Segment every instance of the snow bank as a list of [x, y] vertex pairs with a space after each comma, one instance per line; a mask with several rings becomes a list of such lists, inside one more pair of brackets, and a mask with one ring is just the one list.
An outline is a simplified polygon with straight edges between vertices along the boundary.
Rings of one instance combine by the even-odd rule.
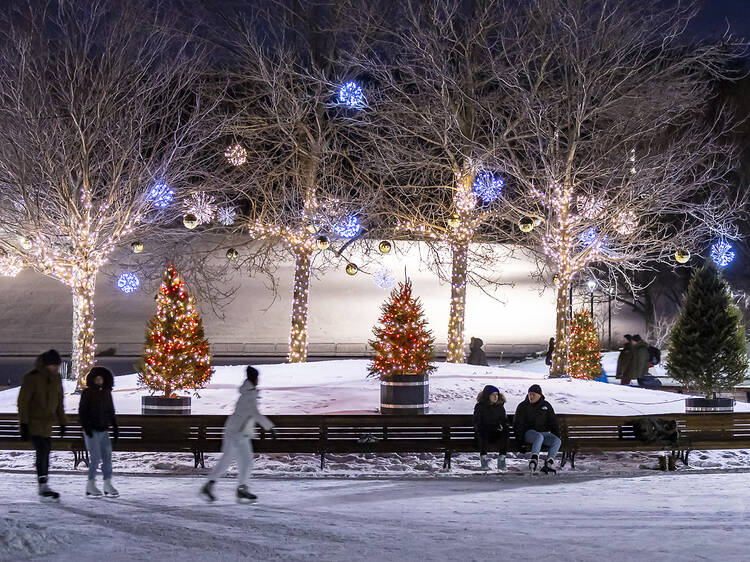
[[[499, 367], [482, 367], [441, 363], [430, 379], [430, 413], [472, 413], [477, 393], [487, 384], [497, 385], [507, 398], [506, 411], [513, 412], [531, 384], [540, 383], [547, 398], [559, 413], [613, 415], [684, 413], [684, 395], [597, 382], [566, 379], [546, 379], [548, 368], [540, 358]], [[368, 360], [335, 360], [298, 364], [259, 365], [262, 409], [268, 414], [353, 414], [376, 413], [379, 407], [379, 382], [366, 377]], [[239, 386], [244, 379], [245, 366], [219, 366], [207, 387], [199, 392], [192, 400], [192, 413], [197, 414], [228, 414], [233, 410]], [[117, 376], [113, 395], [117, 412], [121, 414], [139, 414], [141, 410], [141, 396], [149, 392], [138, 387], [136, 374]], [[18, 388], [0, 392], [0, 412], [15, 412]], [[73, 395], [74, 383], [66, 381], [65, 409], [71, 414], [77, 411], [79, 396]], [[604, 358], [604, 366], [608, 373], [613, 373], [617, 353], [607, 353]], [[750, 411], [750, 404], [737, 403], [736, 411]]]
[[32, 523], [18, 522], [10, 518], [0, 517], [0, 560], [16, 560], [33, 556], [37, 556], [47, 553], [56, 551], [65, 541], [63, 536], [52, 528], [48, 528]]

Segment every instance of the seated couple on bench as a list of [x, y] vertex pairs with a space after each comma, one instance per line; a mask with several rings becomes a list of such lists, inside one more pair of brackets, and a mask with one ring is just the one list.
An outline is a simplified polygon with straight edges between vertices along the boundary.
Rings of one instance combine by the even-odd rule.
[[[554, 460], [561, 446], [559, 426], [553, 408], [545, 399], [540, 386], [535, 384], [529, 387], [527, 397], [518, 405], [513, 419], [515, 436], [522, 453], [530, 444], [531, 450], [531, 457], [528, 467], [533, 474], [538, 470], [546, 474], [555, 473]], [[478, 395], [473, 417], [473, 422], [479, 446], [482, 470], [489, 470], [488, 450], [498, 450], [497, 471], [506, 471], [506, 457], [510, 434], [510, 428], [504, 406], [505, 398], [496, 386], [487, 385]], [[549, 447], [547, 457], [541, 469], [539, 469], [539, 455], [543, 446]]]

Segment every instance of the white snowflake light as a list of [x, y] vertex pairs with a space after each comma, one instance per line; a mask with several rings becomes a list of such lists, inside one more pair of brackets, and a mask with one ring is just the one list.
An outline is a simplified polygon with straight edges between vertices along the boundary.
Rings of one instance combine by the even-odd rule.
[[2, 255], [0, 258], [0, 276], [11, 277], [16, 277], [20, 273], [23, 268], [23, 261], [16, 256], [10, 255]]
[[485, 171], [480, 173], [477, 175], [473, 184], [473, 192], [486, 204], [492, 203], [501, 196], [504, 183], [503, 179], [494, 175], [490, 172]]
[[124, 293], [129, 294], [135, 291], [139, 288], [140, 284], [139, 277], [135, 274], [130, 272], [126, 272], [121, 274], [118, 278], [117, 283], [117, 287]]
[[364, 93], [362, 89], [355, 81], [349, 81], [341, 86], [339, 90], [338, 97], [339, 103], [353, 109], [362, 109], [365, 105]]
[[154, 206], [160, 208], [165, 208], [171, 203], [174, 197], [174, 192], [165, 181], [159, 180], [151, 189], [148, 194], [148, 200], [151, 201]]
[[352, 238], [358, 235], [361, 229], [361, 226], [357, 217], [353, 215], [348, 215], [345, 220], [333, 226], [333, 230], [342, 238]]
[[224, 154], [228, 161], [231, 165], [237, 167], [243, 165], [247, 160], [247, 153], [246, 149], [239, 144], [234, 144], [227, 147], [227, 148]]
[[731, 244], [723, 240], [713, 244], [711, 248], [711, 259], [720, 267], [727, 267], [735, 258], [735, 253]]
[[392, 288], [395, 283], [395, 277], [393, 273], [390, 269], [386, 268], [380, 268], [373, 273], [373, 283], [379, 288], [383, 290], [388, 290]]
[[616, 216], [613, 225], [614, 229], [620, 234], [624, 236], [632, 234], [635, 232], [637, 225], [637, 216], [635, 212], [631, 210], [626, 210]]
[[576, 201], [579, 214], [584, 218], [594, 219], [600, 216], [604, 209], [604, 201], [602, 200], [587, 196], [579, 196]]
[[186, 214], [193, 214], [197, 219], [199, 224], [207, 224], [212, 221], [216, 213], [215, 198], [203, 192], [199, 192], [191, 195], [189, 199], [185, 203], [185, 210]]
[[589, 246], [593, 244], [597, 239], [598, 234], [597, 230], [593, 227], [589, 227], [579, 235], [579, 237], [584, 246]]
[[231, 207], [220, 207], [217, 212], [217, 219], [219, 223], [225, 226], [229, 226], [233, 225], [235, 221], [236, 213], [235, 209]]

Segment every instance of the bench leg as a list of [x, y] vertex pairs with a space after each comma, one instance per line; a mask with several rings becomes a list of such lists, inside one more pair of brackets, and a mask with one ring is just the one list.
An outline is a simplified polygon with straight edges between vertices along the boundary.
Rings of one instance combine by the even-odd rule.
[[320, 466], [321, 470], [324, 470], [325, 468], [325, 452], [321, 452], [320, 455], [321, 461]]
[[82, 463], [88, 468], [89, 464], [89, 459], [88, 450], [81, 450], [73, 449], [74, 459], [74, 469], [77, 469], [77, 466]]
[[200, 464], [201, 468], [205, 468], [205, 463], [204, 452], [201, 450], [193, 450], [194, 460], [194, 468], [198, 468]]
[[446, 470], [450, 470], [451, 468], [452, 455], [452, 451], [448, 449], [447, 448], [444, 454], [444, 460], [443, 469]]

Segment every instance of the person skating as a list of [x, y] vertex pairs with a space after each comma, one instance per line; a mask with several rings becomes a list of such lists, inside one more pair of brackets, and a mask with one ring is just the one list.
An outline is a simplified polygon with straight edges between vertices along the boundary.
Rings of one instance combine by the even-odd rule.
[[632, 338], [630, 334], [626, 334], [624, 337], [624, 343], [617, 360], [616, 375], [616, 379], [620, 379], [620, 385], [630, 385], [631, 380], [630, 378], [631, 372], [630, 372], [632, 360]]
[[545, 356], [545, 364], [550, 367], [552, 363], [552, 357], [554, 353], [555, 345], [555, 337], [551, 337], [548, 344], [548, 349]]
[[478, 395], [473, 416], [473, 422], [480, 450], [481, 470], [489, 470], [489, 464], [488, 451], [490, 447], [498, 451], [497, 470], [501, 471], [506, 469], [506, 457], [509, 434], [506, 412], [504, 408], [505, 398], [496, 386], [488, 385]]
[[102, 498], [102, 493], [97, 487], [95, 482], [97, 469], [100, 463], [103, 477], [104, 495], [115, 498], [119, 496], [119, 492], [112, 486], [112, 444], [110, 440], [109, 429], [113, 432], [114, 442], [117, 443], [119, 433], [112, 396], [112, 391], [114, 384], [114, 378], [112, 372], [103, 367], [93, 367], [86, 377], [86, 387], [82, 392], [79, 405], [79, 420], [84, 433], [84, 439], [89, 455], [88, 478], [85, 493], [88, 498]]
[[66, 421], [63, 404], [63, 390], [59, 370], [61, 358], [57, 350], [51, 349], [36, 358], [34, 369], [24, 375], [17, 401], [21, 438], [25, 441], [31, 440], [36, 456], [36, 470], [38, 485], [38, 493], [42, 501], [59, 501], [59, 493], [50, 489], [48, 483], [49, 460], [52, 444], [51, 438], [53, 424], [59, 425], [61, 438], [65, 435]]
[[531, 459], [529, 463], [529, 468], [533, 474], [538, 470], [539, 454], [543, 445], [548, 446], [548, 455], [541, 471], [547, 474], [555, 474], [554, 461], [561, 445], [559, 426], [552, 406], [545, 398], [539, 385], [535, 383], [529, 387], [527, 396], [517, 407], [514, 418], [514, 427], [517, 440], [521, 443], [527, 443], [531, 445]]
[[247, 366], [247, 378], [240, 388], [240, 395], [234, 411], [227, 419], [225, 423], [222, 444], [222, 456], [208, 476], [208, 480], [200, 490], [201, 497], [211, 502], [216, 500], [213, 488], [217, 479], [223, 476], [232, 461], [236, 459], [238, 466], [238, 485], [236, 493], [238, 502], [252, 502], [258, 498], [248, 490], [248, 480], [252, 471], [253, 459], [253, 452], [251, 440], [254, 436], [256, 423], [260, 425], [267, 430], [272, 430], [274, 425], [268, 418], [260, 413], [257, 406], [257, 395], [258, 371], [251, 366]]
[[467, 364], [478, 366], [488, 366], [488, 361], [485, 353], [482, 348], [483, 344], [483, 339], [472, 337], [470, 341], [470, 354], [467, 360]]

